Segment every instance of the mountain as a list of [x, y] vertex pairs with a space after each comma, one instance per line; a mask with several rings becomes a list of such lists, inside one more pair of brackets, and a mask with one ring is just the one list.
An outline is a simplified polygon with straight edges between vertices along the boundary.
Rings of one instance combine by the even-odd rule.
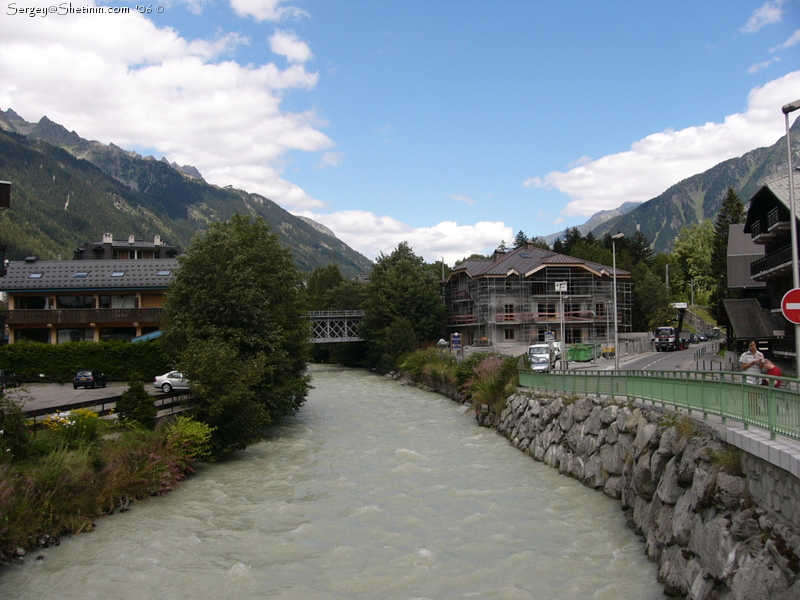
[[[594, 236], [599, 238], [610, 232], [620, 231], [630, 236], [639, 230], [652, 242], [655, 252], [670, 252], [676, 237], [682, 228], [706, 219], [715, 219], [719, 211], [724, 197], [729, 187], [733, 187], [745, 204], [766, 181], [787, 175], [787, 154], [786, 135], [771, 146], [755, 149], [739, 157], [724, 161], [702, 173], [690, 177], [672, 186], [660, 195], [624, 213], [607, 220], [591, 229]], [[793, 164], [800, 164], [797, 159], [800, 148], [800, 119], [796, 119], [791, 129]]]
[[[592, 215], [588, 221], [581, 225], [577, 226], [581, 234], [585, 235], [609, 221], [617, 217], [628, 213], [643, 204], [639, 202], [626, 202], [616, 209], [601, 211]], [[560, 232], [548, 235], [544, 239], [551, 247], [553, 243], [564, 235], [564, 229]]]
[[12, 181], [12, 207], [0, 215], [0, 241], [7, 246], [6, 256], [13, 261], [34, 254], [43, 259], [70, 258], [74, 249], [88, 242], [98, 241], [105, 231], [119, 237], [132, 235], [145, 240], [159, 234], [168, 243], [187, 248], [193, 236], [211, 223], [226, 220], [236, 213], [261, 216], [269, 223], [283, 245], [291, 249], [297, 267], [306, 272], [335, 263], [346, 278], [372, 270], [371, 261], [348, 246], [320, 224], [294, 216], [266, 197], [229, 187], [220, 187], [206, 183], [196, 168], [140, 155], [115, 146], [86, 140], [44, 116], [38, 123], [29, 123], [10, 109], [0, 113], [0, 180]]

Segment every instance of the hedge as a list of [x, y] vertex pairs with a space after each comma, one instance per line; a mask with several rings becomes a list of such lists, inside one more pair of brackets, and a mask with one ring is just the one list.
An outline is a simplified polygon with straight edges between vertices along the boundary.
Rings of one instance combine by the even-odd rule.
[[71, 381], [75, 372], [82, 369], [94, 369], [105, 373], [110, 381], [128, 381], [131, 374], [137, 374], [147, 380], [170, 370], [174, 365], [165, 354], [160, 340], [132, 344], [126, 341], [112, 340], [104, 342], [70, 342], [57, 345], [23, 341], [8, 345], [0, 346], [0, 368], [5, 369], [18, 374], [23, 382], [64, 383]]

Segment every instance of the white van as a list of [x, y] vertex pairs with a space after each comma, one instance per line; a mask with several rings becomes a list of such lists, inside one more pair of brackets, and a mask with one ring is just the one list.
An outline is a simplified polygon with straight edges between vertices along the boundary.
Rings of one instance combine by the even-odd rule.
[[531, 369], [538, 371], [548, 371], [554, 368], [557, 360], [560, 358], [560, 352], [556, 342], [543, 342], [530, 345], [528, 349], [528, 356]]

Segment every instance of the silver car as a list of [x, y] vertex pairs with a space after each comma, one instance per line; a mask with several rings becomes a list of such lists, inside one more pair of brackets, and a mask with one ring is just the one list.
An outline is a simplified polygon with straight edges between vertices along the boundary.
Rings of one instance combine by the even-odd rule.
[[162, 375], [156, 376], [152, 385], [166, 394], [174, 390], [188, 390], [190, 386], [189, 380], [185, 378], [181, 372], [176, 371], [172, 371]]

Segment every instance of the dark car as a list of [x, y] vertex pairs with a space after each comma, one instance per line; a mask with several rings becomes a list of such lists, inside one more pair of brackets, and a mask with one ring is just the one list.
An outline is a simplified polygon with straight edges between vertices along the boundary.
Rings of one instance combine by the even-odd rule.
[[107, 383], [106, 375], [96, 370], [79, 370], [73, 378], [73, 388], [76, 389], [79, 387], [90, 388], [100, 387], [105, 388]]
[[20, 380], [18, 375], [7, 370], [0, 370], [0, 388], [20, 387]]

